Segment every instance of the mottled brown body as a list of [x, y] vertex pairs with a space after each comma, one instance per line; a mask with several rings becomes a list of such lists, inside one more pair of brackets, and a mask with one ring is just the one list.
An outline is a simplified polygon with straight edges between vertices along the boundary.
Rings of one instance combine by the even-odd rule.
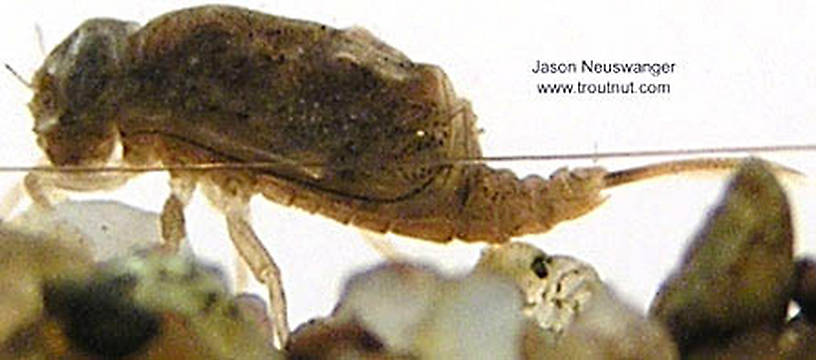
[[[249, 199], [255, 194], [363, 228], [440, 242], [456, 239], [502, 243], [515, 236], [546, 231], [559, 222], [582, 216], [603, 202], [602, 189], [648, 177], [691, 170], [735, 167], [738, 160], [694, 160], [665, 163], [611, 173], [599, 168], [558, 171], [548, 179], [532, 176], [521, 180], [507, 170], [495, 170], [480, 162], [462, 162], [481, 156], [471, 104], [457, 97], [443, 71], [434, 65], [416, 63], [360, 28], [341, 30], [306, 21], [292, 20], [233, 7], [205, 6], [168, 13], [144, 25], [109, 19], [88, 19], [49, 55], [30, 85], [36, 91], [30, 104], [38, 143], [54, 166], [135, 168], [154, 167], [171, 170], [171, 192], [162, 209], [161, 227], [166, 249], [177, 250], [185, 235], [183, 210], [197, 184], [201, 186], [210, 200], [224, 212], [230, 237], [257, 279], [269, 287], [271, 311], [280, 345], [287, 341], [286, 304], [278, 267], [250, 226]], [[97, 190], [124, 185], [132, 171], [29, 173], [25, 185], [36, 203], [47, 206], [54, 202], [48, 189]], [[214, 168], [213, 163], [231, 166]]]
[[[90, 20], [52, 54], [33, 82], [38, 91], [31, 104], [41, 144], [55, 165], [106, 163], [116, 138], [124, 144], [124, 162], [129, 165], [269, 162], [270, 166], [263, 169], [176, 173], [172, 175], [214, 184], [226, 194], [246, 198], [257, 192], [272, 200], [376, 231], [392, 232], [433, 241], [447, 241], [454, 237], [469, 241], [503, 242], [514, 236], [544, 231], [561, 221], [576, 217], [598, 206], [605, 172], [597, 168], [575, 173], [558, 172], [550, 182], [537, 177], [520, 180], [508, 171], [492, 170], [485, 165], [456, 163], [455, 159], [480, 157], [474, 115], [467, 100], [457, 98], [444, 72], [436, 66], [416, 63], [361, 29], [336, 30], [320, 24], [282, 18], [238, 8], [210, 6], [171, 12], [138, 29], [132, 24], [110, 20]], [[49, 63], [93, 41], [104, 44], [77, 54], [67, 76], [51, 73]], [[110, 54], [98, 49], [110, 48]]]

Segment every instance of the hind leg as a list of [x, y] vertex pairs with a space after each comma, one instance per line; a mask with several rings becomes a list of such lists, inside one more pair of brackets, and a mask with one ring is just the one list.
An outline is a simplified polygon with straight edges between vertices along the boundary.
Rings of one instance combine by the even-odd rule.
[[273, 316], [275, 325], [275, 332], [281, 344], [285, 344], [288, 339], [289, 332], [286, 308], [286, 301], [279, 268], [253, 231], [248, 220], [248, 213], [237, 209], [228, 210], [226, 215], [229, 234], [240, 255], [244, 259], [257, 280], [268, 287], [270, 302], [270, 310]]
[[[288, 339], [289, 331], [286, 310], [286, 302], [281, 280], [279, 268], [255, 234], [249, 222], [249, 214], [248, 197], [231, 196], [222, 194], [215, 186], [205, 184], [203, 190], [213, 203], [224, 212], [230, 237], [241, 258], [246, 264], [259, 282], [263, 283], [268, 287], [270, 303], [270, 310], [276, 335], [282, 347]], [[193, 177], [179, 176], [174, 174], [171, 180], [171, 194], [166, 201], [161, 216], [161, 228], [166, 250], [175, 252], [179, 249], [182, 241], [186, 238], [185, 221], [183, 211], [195, 189], [196, 181]]]
[[366, 243], [384, 258], [391, 262], [398, 262], [405, 257], [397, 251], [387, 237], [387, 234], [376, 232], [364, 229], [360, 229], [359, 232]]
[[202, 187], [208, 198], [219, 208], [224, 212], [230, 237], [237, 251], [257, 280], [268, 287], [270, 308], [276, 335], [282, 347], [286, 344], [289, 334], [286, 300], [279, 268], [250, 225], [249, 204], [249, 196], [244, 195], [224, 194], [218, 186], [210, 184]]

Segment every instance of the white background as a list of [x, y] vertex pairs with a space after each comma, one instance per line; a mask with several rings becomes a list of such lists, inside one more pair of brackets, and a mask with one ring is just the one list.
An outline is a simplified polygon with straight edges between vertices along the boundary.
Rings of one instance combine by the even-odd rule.
[[[701, 0], [672, 2], [638, 1], [506, 2], [500, 7], [493, 2], [443, 2], [438, 0], [401, 2], [265, 1], [232, 2], [270, 13], [315, 21], [338, 27], [360, 25], [418, 62], [436, 63], [446, 71], [460, 96], [471, 100], [481, 128], [485, 156], [786, 144], [814, 143], [816, 78], [814, 69], [816, 22], [814, 5], [807, 1], [773, 1], [715, 4]], [[611, 190], [606, 205], [589, 215], [541, 235], [522, 238], [550, 252], [574, 255], [595, 265], [603, 277], [638, 307], [644, 310], [661, 280], [674, 265], [684, 245], [719, 194], [726, 177], [721, 173], [668, 177]], [[353, 271], [382, 260], [353, 228], [256, 198], [253, 204], [254, 226], [282, 268], [292, 324], [330, 312], [344, 278]], [[0, 4], [0, 59], [29, 79], [42, 60], [34, 25], [41, 26], [45, 48], [50, 50], [86, 18], [105, 16], [144, 22], [167, 11], [201, 3], [194, 1], [142, 1], [119, 2], [28, 2], [24, 5]], [[30, 130], [33, 123], [25, 105], [32, 93], [8, 74], [0, 76], [0, 103], [4, 128], [0, 149], [2, 165], [33, 165], [41, 156]], [[655, 78], [648, 75], [629, 76], [535, 75], [530, 70], [537, 60], [552, 62], [578, 62], [582, 60], [677, 63], [676, 73]], [[232, 251], [221, 218], [199, 195], [186, 213], [194, 247], [203, 256], [231, 267]], [[536, 82], [583, 81], [654, 81], [671, 83], [671, 95], [537, 95]], [[390, 236], [391, 241], [405, 256], [415, 256], [447, 270], [463, 271], [473, 264], [482, 245], [440, 245]], [[786, 181], [795, 199], [800, 251], [814, 252], [813, 222], [814, 184], [812, 179]], [[110, 196], [158, 212], [167, 193], [164, 175], [145, 175]], [[560, 166], [592, 166], [591, 161], [494, 164], [515, 169], [521, 177], [534, 172], [546, 176]], [[762, 155], [813, 175], [812, 153]], [[659, 159], [602, 160], [596, 164], [613, 169], [645, 164]], [[1, 189], [9, 189], [23, 174], [1, 174]]]

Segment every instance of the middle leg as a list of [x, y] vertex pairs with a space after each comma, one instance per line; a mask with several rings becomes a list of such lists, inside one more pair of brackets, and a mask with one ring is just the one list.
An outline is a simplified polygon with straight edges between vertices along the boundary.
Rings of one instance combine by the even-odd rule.
[[176, 253], [180, 248], [182, 242], [186, 237], [185, 219], [183, 211], [186, 206], [189, 202], [195, 189], [196, 181], [194, 178], [180, 174], [171, 174], [171, 178], [170, 182], [171, 192], [164, 204], [162, 212], [160, 216], [161, 228], [161, 234], [164, 241], [163, 248], [170, 253]]

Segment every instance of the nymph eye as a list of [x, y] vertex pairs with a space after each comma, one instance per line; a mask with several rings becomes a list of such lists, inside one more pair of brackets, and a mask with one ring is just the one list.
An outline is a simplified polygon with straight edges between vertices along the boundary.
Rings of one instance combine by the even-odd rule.
[[546, 262], [546, 256], [541, 255], [534, 258], [529, 268], [541, 279], [545, 279], [548, 275], [548, 270]]

